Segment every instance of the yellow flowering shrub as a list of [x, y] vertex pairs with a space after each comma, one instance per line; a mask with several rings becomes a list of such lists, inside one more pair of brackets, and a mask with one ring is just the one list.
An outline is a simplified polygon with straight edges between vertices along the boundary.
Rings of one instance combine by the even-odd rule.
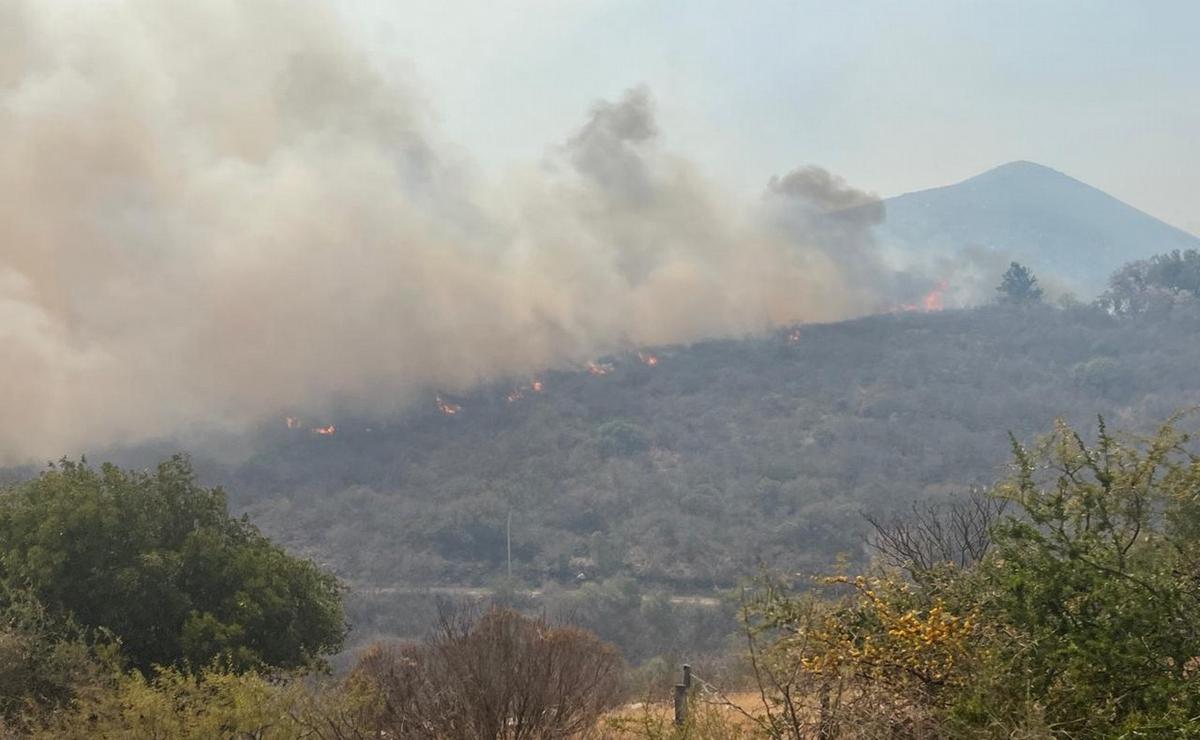
[[838, 576], [824, 579], [825, 584], [847, 584], [854, 590], [851, 598], [842, 605], [829, 611], [809, 626], [798, 629], [781, 643], [782, 649], [796, 648], [801, 667], [811, 672], [826, 674], [850, 674], [858, 678], [895, 684], [915, 681], [927, 691], [959, 680], [976, 628], [974, 616], [956, 614], [938, 598], [925, 605], [920, 604], [908, 583], [893, 579]]

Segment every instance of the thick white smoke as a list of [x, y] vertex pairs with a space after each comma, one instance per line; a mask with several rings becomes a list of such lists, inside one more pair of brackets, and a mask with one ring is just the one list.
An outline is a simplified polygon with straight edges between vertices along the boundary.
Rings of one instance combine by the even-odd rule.
[[552, 157], [493, 188], [467, 180], [430, 133], [416, 95], [377, 71], [340, 27], [333, 9], [306, 2], [211, 0], [205, 2], [8, 0], [0, 5], [0, 404], [0, 460], [8, 462], [136, 441], [195, 427], [239, 428], [291, 409], [396, 409], [431, 387], [455, 391], [484, 380], [577, 363], [609, 350], [760, 330], [800, 320], [832, 320], [871, 309], [876, 300], [869, 228], [808, 228], [809, 214], [863, 202], [839, 182], [809, 170], [777, 180], [763, 203], [735, 204], [684, 160], [661, 150], [649, 92], [635, 88], [619, 101], [599, 104]]

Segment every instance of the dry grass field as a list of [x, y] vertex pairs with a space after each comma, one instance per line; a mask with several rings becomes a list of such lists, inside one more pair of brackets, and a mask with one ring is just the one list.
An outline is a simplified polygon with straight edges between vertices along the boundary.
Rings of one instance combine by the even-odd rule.
[[[750, 717], [761, 716], [764, 712], [763, 700], [756, 691], [732, 692], [722, 699], [713, 696], [695, 695], [690, 706], [691, 719], [686, 737], [698, 740], [731, 740], [756, 737], [757, 727]], [[655, 739], [676, 737], [673, 722], [673, 704], [669, 701], [648, 701], [628, 704], [612, 712], [602, 720], [594, 738], [608, 740], [632, 740], [636, 738], [651, 738]]]

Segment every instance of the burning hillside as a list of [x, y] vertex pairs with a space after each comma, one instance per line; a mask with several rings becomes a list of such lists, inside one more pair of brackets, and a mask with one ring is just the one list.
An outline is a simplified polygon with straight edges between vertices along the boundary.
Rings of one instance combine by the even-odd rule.
[[[19, 433], [0, 430], [0, 458], [17, 459], [80, 449], [108, 436], [145, 440], [181, 430], [244, 429], [301, 407], [387, 414], [420, 402], [431, 387], [463, 391], [501, 379], [566, 368], [627, 346], [658, 346], [766, 332], [804, 320], [827, 321], [866, 313], [887, 302], [888, 282], [871, 233], [882, 217], [877, 198], [816, 167], [799, 167], [766, 183], [765, 197], [740, 201], [683, 156], [663, 148], [651, 91], [636, 87], [614, 101], [599, 101], [552, 151], [552, 162], [498, 183], [471, 180], [424, 115], [423, 94], [394, 78], [346, 33], [336, 13], [316, 5], [103, 3], [76, 7], [50, 0], [0, 11], [0, 25], [24, 43], [9, 46], [0, 78], [0, 202], [7, 204], [0, 222], [0, 306], [6, 307], [0, 404], [27, 422]], [[605, 363], [592, 363], [594, 376], [612, 372]], [[213, 95], [214, 80], [237, 80]]]

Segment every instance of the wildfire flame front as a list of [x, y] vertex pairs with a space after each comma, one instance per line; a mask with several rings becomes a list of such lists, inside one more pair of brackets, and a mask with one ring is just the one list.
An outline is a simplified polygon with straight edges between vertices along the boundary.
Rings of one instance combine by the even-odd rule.
[[936, 312], [944, 310], [944, 295], [948, 287], [947, 281], [941, 280], [917, 303], [901, 304], [892, 311], [911, 312]]

